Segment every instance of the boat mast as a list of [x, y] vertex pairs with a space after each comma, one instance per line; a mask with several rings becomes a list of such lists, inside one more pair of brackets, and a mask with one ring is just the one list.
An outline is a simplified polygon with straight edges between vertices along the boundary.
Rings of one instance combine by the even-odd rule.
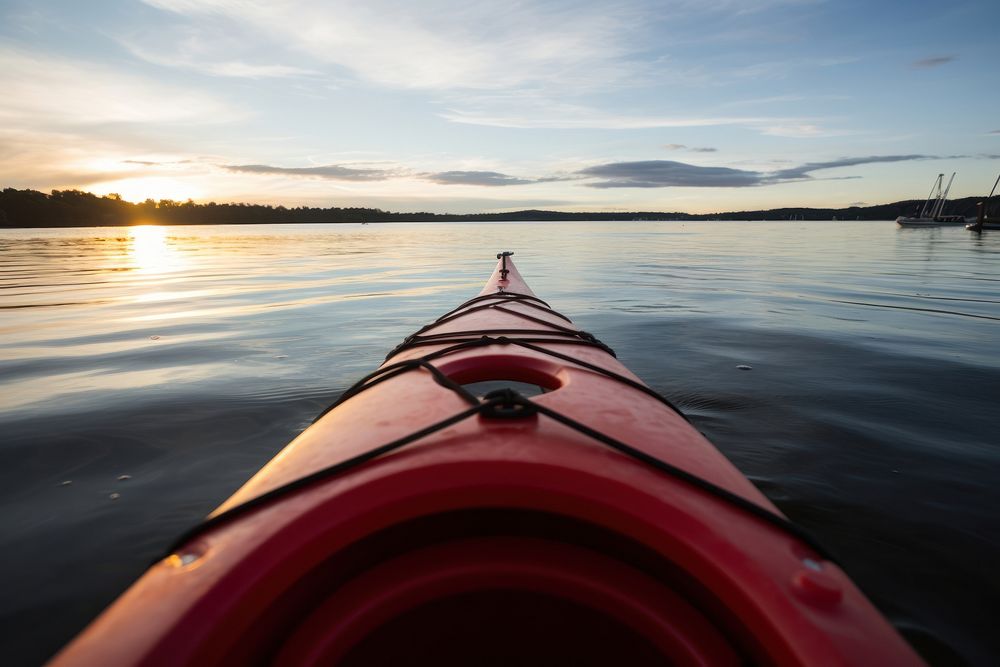
[[936, 181], [932, 184], [932, 188], [924, 205], [919, 214], [918, 218], [924, 218], [928, 216], [931, 199], [934, 195], [935, 189], [937, 190], [940, 197], [940, 188], [943, 177], [943, 173], [938, 176]]
[[946, 202], [952, 183], [957, 172], [953, 172], [949, 181], [948, 185], [938, 203], [932, 216], [935, 220], [942, 215], [944, 206]]
[[984, 207], [984, 216], [987, 217], [989, 216], [989, 205], [992, 198], [997, 188], [998, 184], [1000, 184], [1000, 174], [998, 177], [992, 189], [990, 194], [987, 198]]

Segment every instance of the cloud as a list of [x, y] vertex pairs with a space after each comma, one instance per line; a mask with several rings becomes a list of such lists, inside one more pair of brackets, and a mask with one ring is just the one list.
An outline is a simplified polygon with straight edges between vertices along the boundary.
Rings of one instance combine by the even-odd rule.
[[247, 50], [247, 46], [240, 41], [228, 36], [213, 35], [211, 39], [200, 32], [187, 29], [173, 30], [160, 25], [156, 30], [137, 37], [117, 37], [119, 44], [135, 56], [145, 61], [159, 66], [179, 68], [213, 76], [254, 79], [317, 76], [322, 74], [316, 70], [281, 64], [249, 62], [227, 56]]
[[778, 122], [776, 118], [697, 116], [680, 117], [660, 116], [649, 116], [608, 112], [561, 102], [534, 99], [513, 104], [494, 105], [478, 100], [462, 109], [450, 108], [440, 114], [443, 118], [456, 123], [510, 128], [533, 129], [639, 129], [704, 127], [742, 125], [747, 126]]
[[[669, 114], [619, 109], [632, 91], [652, 87], [718, 87], [753, 76], [787, 75], [789, 71], [842, 64], [853, 58], [800, 58], [720, 71], [707, 60], [684, 61], [685, 50], [664, 39], [664, 29], [682, 30], [689, 25], [785, 7], [810, 7], [816, 0], [669, 0], [652, 4], [645, 0], [624, 0], [608, 3], [561, 0], [507, 3], [500, 12], [492, 3], [444, 0], [410, 3], [388, 0], [310, 2], [306, 0], [142, 0], [145, 4], [168, 13], [147, 34], [130, 39], [131, 49], [146, 60], [230, 76], [300, 76], [320, 72], [320, 76], [335, 77], [342, 88], [358, 82], [384, 88], [432, 93], [444, 119], [461, 124], [511, 128], [622, 129], [728, 126], [770, 128], [769, 133], [785, 136], [826, 136], [809, 119], [720, 117], [715, 113], [677, 111]], [[281, 64], [258, 62], [263, 51]], [[259, 45], [249, 52], [246, 44]], [[586, 99], [586, 105], [571, 104]]]
[[921, 69], [934, 68], [951, 62], [957, 59], [955, 55], [943, 56], [931, 57], [915, 61], [911, 63], [911, 67]]
[[822, 136], [828, 136], [828, 132], [817, 125], [809, 123], [794, 123], [790, 124], [768, 125], [762, 128], [762, 134], [773, 136], [796, 138], [808, 138]]
[[492, 171], [446, 171], [423, 175], [425, 179], [439, 184], [450, 185], [504, 186], [529, 184], [537, 182], [536, 180], [520, 178]]
[[23, 127], [79, 126], [112, 123], [149, 124], [183, 122], [207, 123], [226, 122], [243, 115], [215, 97], [184, 88], [152, 82], [137, 76], [125, 74], [100, 64], [11, 49], [0, 48], [0, 119], [8, 126], [14, 123]]
[[910, 155], [899, 155], [856, 157], [830, 161], [807, 163], [799, 166], [770, 173], [772, 180], [795, 180], [808, 178], [811, 172], [821, 170], [878, 163], [888, 163], [919, 160], [934, 159], [935, 156], [914, 154]]
[[398, 169], [377, 169], [350, 167], [339, 165], [327, 165], [311, 167], [290, 168], [259, 164], [248, 164], [246, 165], [219, 165], [224, 169], [231, 172], [262, 174], [287, 175], [301, 177], [313, 177], [333, 180], [352, 181], [380, 181], [407, 175], [405, 171]]
[[666, 115], [611, 111], [573, 103], [566, 98], [554, 99], [536, 92], [518, 90], [500, 95], [492, 94], [465, 95], [442, 102], [443, 109], [438, 115], [449, 121], [463, 124], [522, 129], [603, 129], [622, 130], [735, 126], [776, 134], [785, 130], [786, 136], [828, 136], [828, 133], [808, 119], [790, 117], [701, 114], [677, 115]]
[[682, 187], [745, 187], [761, 184], [762, 175], [758, 172], [722, 167], [703, 167], [674, 161], [658, 160], [614, 163], [593, 166], [578, 171], [580, 175], [602, 179], [585, 185], [595, 188], [618, 188], [622, 187], [639, 188]]
[[165, 166], [170, 166], [190, 164], [194, 161], [193, 160], [187, 159], [183, 160], [165, 161], [137, 160], [135, 159], [127, 159], [120, 161], [125, 164], [132, 164], [142, 166], [154, 167]]
[[862, 207], [870, 205], [867, 202], [861, 201], [850, 202], [849, 206], [854, 207]]
[[993, 130], [986, 133], [989, 135], [1000, 135], [1000, 129], [996, 129], [998, 130]]
[[662, 147], [668, 150], [675, 151], [684, 150], [701, 153], [706, 153], [717, 152], [718, 149], [711, 147], [691, 147], [681, 144], [667, 144]]
[[0, 187], [59, 189], [84, 187], [109, 180], [131, 176], [144, 167], [127, 165], [117, 156], [137, 153], [136, 148], [122, 142], [84, 134], [4, 127], [0, 124]]
[[147, 5], [190, 19], [187, 27], [205, 44], [213, 34], [245, 34], [303, 54], [314, 62], [342, 67], [359, 79], [387, 87], [444, 91], [504, 89], [523, 85], [582, 86], [594, 89], [632, 77], [629, 36], [646, 29], [640, 15], [627, 3], [586, 8], [566, 2], [512, 4], [499, 13], [491, 3], [472, 3], [456, 0], [432, 0], [422, 3], [402, 3], [391, 0], [371, 0], [365, 3], [319, 3], [296, 0], [282, 2], [211, 0], [144, 0]]
[[[261, 174], [360, 182], [371, 181], [382, 181], [397, 178], [412, 177], [442, 185], [468, 185], [494, 187], [522, 185], [555, 181], [572, 180], [566, 176], [552, 176], [540, 178], [522, 178], [494, 171], [478, 170], [455, 170], [419, 173], [407, 168], [400, 167], [384, 168], [373, 168], [361, 166], [333, 165], [323, 165], [311, 167], [284, 167], [261, 164], [249, 164], [245, 165], [218, 165], [223, 169], [230, 172]], [[138, 161], [125, 161], [146, 165], [157, 165], [166, 163]]]
[[751, 187], [812, 179], [811, 173], [815, 171], [868, 164], [930, 159], [936, 156], [916, 155], [895, 155], [846, 158], [830, 161], [809, 163], [796, 167], [769, 172], [722, 167], [706, 167], [674, 161], [659, 160], [611, 163], [589, 167], [578, 171], [579, 176], [600, 179], [584, 185], [594, 188], [651, 188], [674, 187]]

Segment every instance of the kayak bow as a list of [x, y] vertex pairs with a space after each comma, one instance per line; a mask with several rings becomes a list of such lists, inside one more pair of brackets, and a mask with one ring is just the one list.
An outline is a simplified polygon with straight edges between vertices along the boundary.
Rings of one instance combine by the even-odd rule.
[[552, 309], [529, 289], [508, 255], [501, 252], [496, 269], [479, 295], [407, 338], [377, 371], [359, 382], [140, 579], [53, 660], [54, 665], [472, 664], [897, 665], [922, 664], [912, 650], [823, 550], [789, 522], [682, 414], [618, 361], [608, 347]]

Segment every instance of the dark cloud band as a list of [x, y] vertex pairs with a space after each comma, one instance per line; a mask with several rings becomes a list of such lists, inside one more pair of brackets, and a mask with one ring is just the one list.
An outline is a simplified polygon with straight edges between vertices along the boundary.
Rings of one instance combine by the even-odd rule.
[[584, 184], [589, 187], [602, 188], [717, 187], [750, 187], [792, 181], [809, 180], [813, 171], [868, 164], [932, 159], [936, 156], [914, 155], [899, 155], [858, 157], [822, 162], [812, 162], [796, 167], [770, 172], [747, 170], [724, 167], [706, 167], [674, 161], [660, 160], [611, 163], [589, 167], [576, 173], [584, 177], [600, 179]]

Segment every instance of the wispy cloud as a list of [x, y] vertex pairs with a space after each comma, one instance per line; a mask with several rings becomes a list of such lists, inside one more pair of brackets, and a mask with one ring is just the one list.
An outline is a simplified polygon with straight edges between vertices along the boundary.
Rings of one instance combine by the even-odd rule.
[[265, 174], [320, 178], [333, 180], [348, 181], [380, 181], [407, 175], [406, 171], [399, 169], [381, 169], [363, 168], [338, 165], [325, 165], [310, 167], [283, 167], [260, 164], [248, 164], [246, 165], [220, 165], [225, 171], [258, 174]]
[[998, 130], [993, 130], [986, 133], [989, 135], [1000, 135], [1000, 129], [996, 129]]
[[851, 95], [839, 94], [818, 94], [814, 95], [792, 94], [784, 94], [764, 97], [730, 100], [719, 105], [723, 107], [763, 106], [768, 105], [785, 105], [806, 102], [815, 102], [842, 101], [851, 99]]
[[952, 55], [948, 55], [942, 56], [931, 57], [915, 61], [911, 63], [911, 67], [921, 69], [932, 68], [947, 64], [956, 60], [956, 56]]
[[137, 153], [136, 147], [121, 141], [83, 134], [72, 128], [65, 131], [51, 131], [34, 128], [22, 129], [0, 125], [0, 187], [60, 188], [87, 187], [106, 181], [133, 176], [151, 168], [126, 162], [119, 156]]
[[478, 99], [462, 108], [450, 108], [439, 114], [445, 119], [458, 123], [510, 128], [571, 129], [622, 129], [683, 128], [725, 126], [754, 126], [779, 122], [783, 119], [760, 117], [688, 116], [660, 116], [610, 112], [564, 102], [551, 102], [543, 99], [533, 98], [529, 99], [519, 99], [517, 104], [502, 103], [490, 104], [488, 100]]
[[802, 58], [757, 62], [740, 66], [724, 72], [725, 78], [741, 79], [757, 81], [775, 79], [783, 79], [796, 72], [841, 66], [857, 62], [859, 58], [855, 56], [843, 56], [828, 58]]
[[773, 180], [795, 180], [807, 178], [811, 172], [820, 170], [879, 163], [890, 163], [920, 160], [935, 159], [935, 156], [915, 154], [898, 155], [855, 157], [829, 161], [807, 163], [799, 166], [772, 172], [769, 177]]
[[919, 155], [895, 155], [846, 158], [831, 161], [807, 163], [796, 167], [769, 172], [721, 167], [706, 167], [674, 161], [661, 160], [611, 163], [589, 167], [576, 172], [581, 176], [599, 179], [584, 185], [594, 188], [651, 188], [674, 187], [751, 187], [791, 181], [810, 180], [812, 172], [843, 167], [869, 164], [931, 159], [935, 156]]
[[826, 136], [830, 136], [837, 133], [826, 129], [816, 124], [810, 123], [781, 123], [772, 125], [770, 124], [764, 125], [761, 129], [761, 133], [765, 135], [782, 137], [797, 138], [808, 138]]
[[0, 116], [7, 124], [16, 123], [22, 126], [41, 127], [54, 124], [74, 126], [113, 123], [149, 124], [183, 122], [207, 123], [226, 122], [243, 115], [213, 96], [179, 87], [152, 82], [96, 63], [67, 59], [25, 51], [0, 48]]
[[182, 160], [166, 161], [141, 160], [133, 159], [126, 159], [121, 161], [124, 164], [130, 164], [148, 167], [156, 167], [182, 165], [191, 164], [194, 160], [186, 159]]
[[146, 4], [200, 21], [228, 19], [229, 27], [268, 37], [274, 44], [284, 44], [318, 62], [343, 67], [365, 81], [395, 88], [439, 90], [486, 90], [538, 84], [599, 86], [631, 76], [632, 71], [625, 61], [630, 49], [623, 35], [642, 29], [643, 23], [628, 3], [581, 9], [572, 3], [516, 3], [497, 11], [494, 5], [443, 0], [413, 4], [379, 0], [362, 3], [339, 2], [319, 3], [291, 0], [284, 2], [231, 2], [224, 0], [145, 0]]
[[717, 152], [718, 149], [713, 147], [692, 147], [682, 144], [667, 144], [663, 146], [666, 150], [675, 151], [686, 151], [702, 153], [706, 153]]
[[[465, 0], [430, 0], [420, 3], [374, 0], [365, 3], [243, 0], [143, 0], [146, 4], [172, 14], [176, 25], [151, 31], [149, 39], [160, 40], [159, 32], [171, 35], [168, 46], [132, 40], [130, 49], [149, 61], [230, 76], [293, 76], [317, 72], [385, 88], [427, 92], [443, 111], [438, 115], [454, 123], [507, 128], [582, 129], [631, 129], [740, 126], [779, 136], [829, 136], [813, 118], [747, 118], [692, 111], [681, 103], [642, 110], [623, 106], [616, 94], [649, 86], [716, 87], [749, 79], [783, 77], [794, 71], [853, 62], [854, 57], [781, 59], [738, 67], [716, 67], [672, 53], [662, 39], [664, 26], [683, 26], [687, 20], [717, 22], [719, 17], [744, 16], [781, 8], [814, 5], [816, 0], [666, 0], [653, 6], [646, 0], [621, 0], [614, 3], [554, 1], [508, 3], [501, 12], [491, 3], [470, 3]], [[279, 64], [261, 63], [244, 49], [243, 42], [266, 40]]]
[[207, 35], [195, 29], [173, 29], [159, 25], [156, 30], [149, 30], [138, 37], [116, 36], [118, 43], [133, 55], [147, 62], [160, 66], [184, 69], [212, 76], [254, 79], [320, 76], [320, 71], [295, 66], [271, 63], [251, 62], [246, 59], [235, 59], [231, 55], [250, 56], [247, 46], [240, 40], [236, 40], [229, 36]]

